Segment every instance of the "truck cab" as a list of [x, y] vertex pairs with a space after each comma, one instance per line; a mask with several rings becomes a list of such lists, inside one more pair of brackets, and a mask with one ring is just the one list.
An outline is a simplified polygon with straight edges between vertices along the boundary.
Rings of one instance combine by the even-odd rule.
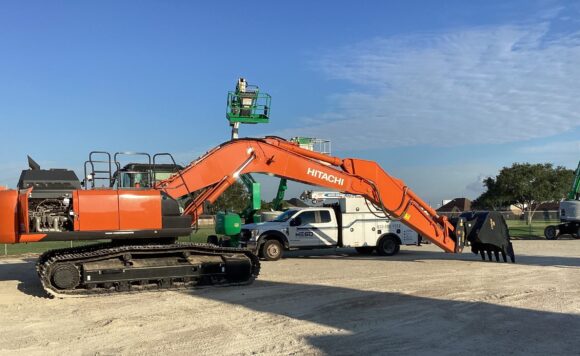
[[282, 257], [284, 250], [312, 249], [344, 247], [354, 247], [359, 253], [368, 254], [375, 251], [382, 255], [393, 255], [399, 252], [400, 245], [419, 245], [420, 239], [416, 232], [400, 222], [381, 215], [366, 204], [364, 198], [355, 197], [341, 198], [337, 204], [329, 204], [322, 207], [292, 208], [284, 212], [272, 221], [242, 225], [240, 244], [254, 251], [261, 257], [267, 260], [277, 260]]

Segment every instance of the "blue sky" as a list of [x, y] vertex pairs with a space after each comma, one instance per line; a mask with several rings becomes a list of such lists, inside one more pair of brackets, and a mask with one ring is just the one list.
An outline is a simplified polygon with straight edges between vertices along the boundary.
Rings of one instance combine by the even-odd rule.
[[[79, 170], [90, 150], [172, 152], [184, 164], [228, 138], [229, 130], [224, 115], [225, 96], [241, 75], [273, 96], [272, 123], [242, 128], [243, 136], [280, 135], [286, 137], [305, 135], [331, 139], [335, 155], [377, 160], [388, 172], [404, 180], [434, 206], [441, 200], [461, 196], [476, 197], [481, 191], [481, 180], [513, 162], [551, 162], [574, 169], [580, 156], [580, 6], [577, 2], [547, 1], [368, 1], [288, 2], [252, 1], [243, 6], [239, 1], [207, 2], [172, 1], [28, 2], [0, 2], [0, 160], [0, 185], [14, 186], [29, 154], [45, 167], [68, 167]], [[275, 182], [266, 180], [267, 199]], [[294, 184], [289, 193], [297, 194], [303, 187]]]

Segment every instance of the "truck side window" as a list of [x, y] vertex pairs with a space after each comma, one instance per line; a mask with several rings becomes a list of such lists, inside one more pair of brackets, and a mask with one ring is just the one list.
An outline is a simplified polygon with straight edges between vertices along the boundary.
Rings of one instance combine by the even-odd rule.
[[300, 214], [299, 215], [299, 216], [301, 220], [301, 225], [305, 225], [314, 223], [316, 222], [315, 211], [307, 211]]
[[329, 211], [320, 211], [320, 222], [323, 223], [327, 223], [331, 222], [331, 218], [330, 213]]

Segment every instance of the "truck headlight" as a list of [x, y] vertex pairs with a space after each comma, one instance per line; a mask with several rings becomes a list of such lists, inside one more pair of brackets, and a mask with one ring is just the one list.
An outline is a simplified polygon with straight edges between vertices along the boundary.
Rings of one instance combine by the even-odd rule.
[[260, 234], [260, 230], [251, 230], [251, 239], [256, 239]]

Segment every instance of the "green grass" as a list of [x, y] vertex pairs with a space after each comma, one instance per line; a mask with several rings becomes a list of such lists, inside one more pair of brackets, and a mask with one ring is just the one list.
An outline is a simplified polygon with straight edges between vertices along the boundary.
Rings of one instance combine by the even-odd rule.
[[533, 221], [531, 225], [527, 225], [525, 221], [521, 220], [508, 220], [507, 223], [510, 232], [510, 236], [517, 239], [534, 238], [544, 238], [544, 230], [546, 226], [550, 225], [554, 225], [559, 223], [559, 221], [555, 220], [550, 221], [544, 220]]
[[[81, 241], [69, 242], [43, 242], [22, 244], [6, 245], [0, 245], [0, 255], [6, 255], [39, 254], [52, 249], [65, 248], [73, 246], [80, 246], [90, 244], [95, 242]], [[508, 220], [507, 222], [510, 232], [511, 237], [518, 239], [535, 238], [544, 238], [543, 232], [545, 227], [549, 225], [558, 224], [558, 221], [545, 221], [543, 220], [533, 221], [531, 225], [526, 225], [525, 221], [519, 220]], [[204, 227], [189, 236], [179, 238], [179, 242], [186, 242], [205, 243], [208, 235], [214, 234], [214, 227]]]
[[[63, 248], [74, 247], [96, 243], [101, 241], [74, 241], [70, 242], [47, 242], [27, 243], [7, 245], [0, 245], [0, 255], [12, 255], [35, 254], [39, 254], [49, 250]], [[185, 242], [206, 243], [208, 235], [214, 234], [214, 227], [205, 227], [200, 229], [196, 232], [188, 236], [178, 238], [180, 242]]]

